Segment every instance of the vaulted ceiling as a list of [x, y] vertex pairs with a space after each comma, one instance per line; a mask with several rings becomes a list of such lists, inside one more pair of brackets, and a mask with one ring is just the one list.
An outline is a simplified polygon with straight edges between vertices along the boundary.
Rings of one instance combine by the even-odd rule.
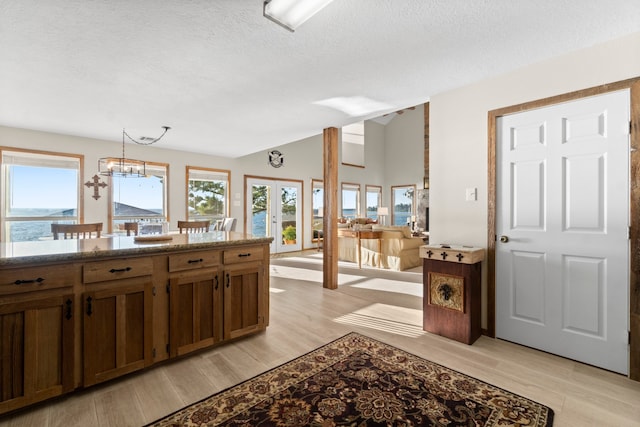
[[[368, 119], [428, 101], [432, 95], [572, 51], [640, 31], [640, 2], [634, 0], [336, 0], [292, 33], [262, 17], [262, 0], [45, 0], [0, 0], [0, 125], [120, 141], [123, 127], [134, 136], [158, 136], [163, 125], [173, 127], [157, 146], [223, 156], [236, 157], [322, 133], [322, 129]], [[362, 110], [341, 111], [333, 105], [336, 98]]]

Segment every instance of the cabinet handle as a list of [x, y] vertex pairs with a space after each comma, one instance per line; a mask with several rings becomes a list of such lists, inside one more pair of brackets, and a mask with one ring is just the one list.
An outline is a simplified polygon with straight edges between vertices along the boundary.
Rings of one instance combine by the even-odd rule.
[[219, 285], [219, 281], [217, 273], [215, 277], [215, 282], [214, 289], [217, 290], [218, 290]]
[[65, 317], [68, 321], [69, 320], [72, 318], [72, 303], [71, 299], [67, 299], [65, 303], [66, 307], [66, 312]]
[[38, 284], [42, 283], [45, 279], [40, 277], [36, 278], [38, 279], [22, 280], [19, 279], [14, 282], [15, 285], [27, 284], [32, 283], [38, 283]]
[[90, 316], [92, 315], [92, 297], [87, 297], [86, 302], [87, 302], [87, 306], [86, 313], [89, 317]]
[[229, 272], [228, 274], [227, 272], [226, 277], [226, 287], [229, 288], [230, 284]]
[[189, 264], [203, 262], [203, 259], [201, 258], [197, 259], [189, 260], [188, 261]]
[[251, 255], [251, 253], [241, 253], [237, 255], [240, 257], [250, 257]]
[[133, 269], [130, 267], [125, 267], [127, 268], [117, 269], [113, 269], [109, 270], [110, 273], [125, 272], [131, 271]]

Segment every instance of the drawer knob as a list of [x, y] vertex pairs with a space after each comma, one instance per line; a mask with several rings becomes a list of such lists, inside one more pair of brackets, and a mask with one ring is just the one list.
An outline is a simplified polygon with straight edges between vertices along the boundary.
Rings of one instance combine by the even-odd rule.
[[191, 264], [196, 263], [203, 262], [203, 259], [201, 258], [198, 259], [188, 260], [188, 263]]
[[127, 272], [132, 270], [132, 268], [130, 267], [125, 267], [127, 268], [117, 269], [113, 269], [109, 270], [110, 273]]
[[36, 279], [22, 280], [19, 279], [14, 282], [15, 285], [27, 284], [32, 283], [36, 283], [40, 284], [41, 283], [46, 279], [39, 277]]
[[251, 256], [251, 253], [241, 253], [237, 256], [242, 257], [247, 257]]

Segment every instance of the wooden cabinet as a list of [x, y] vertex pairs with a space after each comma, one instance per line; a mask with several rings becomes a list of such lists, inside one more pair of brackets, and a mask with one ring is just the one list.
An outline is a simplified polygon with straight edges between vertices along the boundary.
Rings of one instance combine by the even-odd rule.
[[[269, 282], [269, 240], [253, 239], [250, 245], [244, 237], [241, 242], [220, 242], [218, 236], [205, 234], [194, 243], [186, 236], [176, 236], [171, 246], [129, 248], [125, 241], [123, 251], [109, 249], [124, 243], [107, 239], [98, 239], [74, 256], [52, 253], [52, 259], [42, 263], [42, 254], [15, 261], [10, 257], [0, 258], [0, 415], [71, 391], [78, 387], [94, 385], [152, 365], [155, 361], [162, 361], [264, 329], [268, 326]], [[85, 241], [71, 246], [68, 241], [49, 242], [59, 248], [82, 248]]]
[[423, 330], [437, 334], [468, 344], [473, 344], [481, 334], [481, 262], [484, 256], [484, 249], [469, 247], [453, 247], [448, 245], [444, 246], [424, 246], [420, 248], [420, 255], [423, 259]]
[[151, 278], [152, 264], [150, 258], [103, 261], [86, 264], [84, 270], [85, 286], [87, 291], [83, 293], [83, 336], [84, 340], [83, 351], [84, 372], [83, 384], [87, 386], [111, 379], [144, 368], [152, 363], [152, 282]]
[[200, 252], [173, 255], [169, 256], [170, 282], [170, 295], [169, 299], [170, 309], [170, 357], [182, 355], [192, 351], [213, 345], [222, 339], [222, 274], [220, 268], [220, 252], [216, 251]]
[[[33, 271], [19, 269], [4, 271], [0, 280], [0, 371], [2, 382], [0, 392], [0, 414], [62, 394], [73, 389], [74, 385], [74, 307], [75, 301], [72, 289], [74, 278], [74, 266], [66, 266], [65, 270], [53, 266], [48, 269], [40, 268]], [[28, 292], [36, 288], [38, 292]]]
[[224, 276], [224, 339], [233, 339], [263, 329], [266, 323], [265, 316], [266, 305], [264, 299], [269, 289], [265, 289], [264, 278], [263, 247], [249, 247], [224, 251], [224, 258], [225, 267]]

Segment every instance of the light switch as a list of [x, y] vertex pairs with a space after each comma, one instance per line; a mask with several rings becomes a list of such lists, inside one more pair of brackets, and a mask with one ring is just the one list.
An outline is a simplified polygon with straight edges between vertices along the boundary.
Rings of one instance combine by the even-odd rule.
[[476, 201], [477, 199], [477, 188], [467, 188], [466, 191], [466, 201]]

